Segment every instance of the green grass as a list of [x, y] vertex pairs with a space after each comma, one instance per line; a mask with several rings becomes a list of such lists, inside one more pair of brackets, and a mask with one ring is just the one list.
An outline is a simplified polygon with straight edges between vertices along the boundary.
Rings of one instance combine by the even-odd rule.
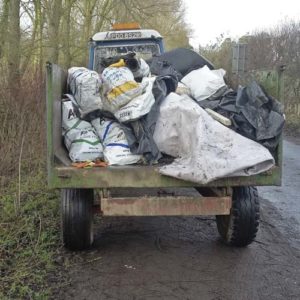
[[[0, 203], [0, 299], [47, 299], [51, 293], [51, 288], [48, 282], [49, 275], [55, 271], [55, 256], [59, 250], [60, 246], [59, 235], [59, 205], [57, 192], [49, 191], [46, 186], [46, 180], [44, 175], [38, 174], [34, 176], [27, 176], [24, 174], [21, 181], [21, 192], [19, 197], [18, 190], [19, 192], [18, 180], [13, 181], [7, 186], [1, 188]], [[19, 210], [17, 207], [18, 199], [20, 199], [20, 203]]]
[[284, 129], [286, 133], [287, 134], [294, 137], [300, 137], [300, 118], [299, 116], [291, 115], [287, 115], [287, 117], [285, 127]]

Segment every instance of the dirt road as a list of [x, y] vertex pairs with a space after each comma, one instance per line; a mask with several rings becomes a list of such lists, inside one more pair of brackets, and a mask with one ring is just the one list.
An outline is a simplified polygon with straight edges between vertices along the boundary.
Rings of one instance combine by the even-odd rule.
[[261, 225], [256, 241], [247, 248], [233, 248], [223, 245], [219, 239], [214, 218], [194, 217], [187, 218], [177, 217], [120, 218], [100, 220], [96, 230], [97, 234], [94, 248], [90, 251], [78, 253], [66, 253], [64, 258], [70, 265], [68, 273], [71, 283], [56, 294], [56, 299], [200, 299], [244, 299], [300, 299], [300, 237], [299, 233], [300, 213], [300, 146], [285, 141], [284, 187], [261, 188]]

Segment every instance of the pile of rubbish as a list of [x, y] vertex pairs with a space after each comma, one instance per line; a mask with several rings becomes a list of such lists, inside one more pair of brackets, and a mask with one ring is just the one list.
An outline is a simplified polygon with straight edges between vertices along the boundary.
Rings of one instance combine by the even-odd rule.
[[165, 156], [174, 157], [172, 163], [159, 167], [159, 173], [203, 184], [218, 178], [233, 176], [247, 176], [266, 171], [274, 165], [274, 159], [271, 154], [276, 148], [284, 123], [283, 109], [278, 101], [269, 96], [255, 81], [234, 91], [227, 86], [224, 79], [226, 73], [223, 69], [215, 70], [210, 62], [191, 50], [179, 48], [152, 58], [151, 62], [147, 62], [140, 58], [136, 58], [135, 53], [102, 59], [100, 73], [81, 67], [73, 67], [68, 70], [68, 92], [62, 102], [62, 135], [71, 160], [75, 163], [104, 161], [107, 165], [154, 164], [161, 162]]

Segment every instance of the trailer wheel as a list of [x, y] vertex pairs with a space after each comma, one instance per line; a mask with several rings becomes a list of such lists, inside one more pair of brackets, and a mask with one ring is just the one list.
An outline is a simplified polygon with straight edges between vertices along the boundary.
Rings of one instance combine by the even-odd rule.
[[82, 250], [88, 248], [92, 245], [93, 241], [93, 214], [92, 210], [94, 194], [92, 189], [62, 189], [61, 194], [62, 229], [63, 241], [66, 248], [73, 250]]
[[220, 215], [216, 216], [217, 227], [220, 234], [224, 241], [229, 245], [241, 247], [249, 245], [254, 239], [258, 230], [259, 222], [259, 202], [258, 195], [256, 187], [233, 187], [232, 206], [231, 210], [230, 215]]

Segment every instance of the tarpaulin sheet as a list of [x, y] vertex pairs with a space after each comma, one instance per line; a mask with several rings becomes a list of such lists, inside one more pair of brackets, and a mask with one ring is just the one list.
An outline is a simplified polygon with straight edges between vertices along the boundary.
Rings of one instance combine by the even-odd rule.
[[176, 158], [172, 164], [164, 166], [159, 169], [160, 173], [181, 179], [201, 184], [205, 184], [219, 178], [237, 176], [248, 176], [257, 174], [265, 171], [271, 168], [274, 164], [274, 159], [270, 153], [266, 148], [255, 142], [242, 136], [211, 118], [193, 99], [186, 95], [180, 96], [174, 93], [170, 93], [160, 107], [160, 112], [153, 137], [160, 151]]

